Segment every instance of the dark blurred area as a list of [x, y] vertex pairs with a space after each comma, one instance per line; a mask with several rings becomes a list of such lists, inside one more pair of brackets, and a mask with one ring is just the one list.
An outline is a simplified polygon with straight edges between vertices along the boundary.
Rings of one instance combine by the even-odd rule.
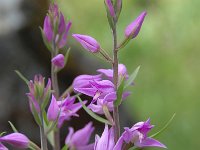
[[[19, 131], [26, 134], [31, 139], [40, 145], [39, 136], [39, 130], [30, 112], [26, 95], [28, 89], [24, 82], [17, 76], [14, 70], [18, 70], [29, 79], [33, 79], [35, 74], [41, 74], [47, 78], [50, 78], [50, 53], [44, 46], [40, 31], [39, 26], [43, 27], [43, 20], [47, 12], [48, 6], [49, 5], [48, 0], [0, 0], [0, 69], [1, 67], [0, 79], [0, 131], [12, 132], [12, 131], [7, 121], [11, 121]], [[98, 64], [99, 62], [94, 59], [87, 59], [87, 57], [82, 55], [79, 51], [74, 51], [70, 56], [67, 67], [59, 73], [59, 83], [62, 92], [69, 86], [77, 75], [85, 73], [95, 73], [95, 68], [104, 66]], [[73, 118], [70, 123], [66, 123], [65, 127], [61, 129], [61, 139], [63, 144], [68, 131], [67, 126], [72, 126], [76, 129], [80, 129], [92, 119], [82, 110], [78, 113], [81, 114], [81, 118]], [[104, 126], [97, 122], [94, 122], [98, 129]], [[74, 47], [76, 46], [72, 45], [70, 46]], [[91, 67], [85, 67], [89, 65]]]

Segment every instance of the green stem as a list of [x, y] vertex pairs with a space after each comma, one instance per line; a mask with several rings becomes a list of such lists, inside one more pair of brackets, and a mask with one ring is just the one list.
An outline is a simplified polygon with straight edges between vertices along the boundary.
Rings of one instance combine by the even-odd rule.
[[[54, 91], [54, 95], [56, 98], [57, 100], [59, 97], [59, 89], [58, 84], [57, 71], [56, 73], [55, 68], [53, 64], [51, 64], [51, 73], [52, 87]], [[59, 129], [56, 129], [54, 132], [54, 150], [60, 150], [60, 133]], [[53, 50], [52, 48], [51, 58], [55, 57], [58, 53], [58, 49], [56, 48], [56, 44], [57, 43], [53, 42], [53, 46], [52, 44]], [[53, 41], [56, 41], [54, 40]]]
[[42, 124], [40, 127], [40, 133], [41, 145], [41, 149], [44, 150], [48, 150], [47, 145], [47, 141], [44, 129], [44, 125], [42, 111], [40, 114], [40, 117]]
[[[117, 43], [117, 37], [116, 26], [116, 22], [114, 19], [113, 34], [113, 45], [114, 43], [113, 52], [113, 80], [115, 88], [115, 91], [117, 91], [118, 87], [118, 58]], [[114, 129], [114, 137], [115, 143], [116, 143], [120, 135], [120, 128], [119, 117], [119, 113], [118, 106], [115, 106], [113, 111], [114, 127], [113, 125]]]

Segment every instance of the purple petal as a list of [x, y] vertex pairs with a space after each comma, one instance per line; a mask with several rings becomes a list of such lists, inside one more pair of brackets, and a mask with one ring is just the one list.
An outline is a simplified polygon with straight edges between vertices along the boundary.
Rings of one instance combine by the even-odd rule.
[[28, 148], [29, 143], [29, 139], [24, 135], [20, 133], [14, 133], [1, 137], [0, 138], [0, 142], [5, 142], [19, 148]]
[[92, 127], [92, 123], [91, 122], [89, 123], [83, 128], [79, 130], [74, 133], [71, 139], [71, 144], [72, 142], [75, 147], [84, 146], [88, 144], [89, 140], [91, 135], [94, 130], [94, 127]]
[[74, 88], [90, 88], [91, 86], [89, 81], [95, 80], [96, 81], [102, 80], [101, 79], [101, 75], [81, 75], [77, 76], [74, 80], [72, 85], [73, 87]]
[[93, 38], [87, 35], [73, 34], [72, 36], [87, 50], [90, 52], [95, 53], [99, 52], [100, 50], [100, 46], [98, 42]]
[[117, 97], [116, 92], [110, 92], [112, 93], [108, 93], [104, 98], [103, 102], [112, 102], [117, 99]]
[[131, 36], [131, 38], [135, 38], [138, 34], [140, 30], [145, 17], [147, 13], [146, 12], [142, 12], [131, 24], [126, 27], [125, 31], [125, 35], [127, 38]]
[[8, 148], [7, 148], [2, 144], [0, 142], [0, 150], [8, 150]]
[[154, 139], [150, 138], [148, 138], [144, 139], [141, 143], [139, 141], [134, 143], [136, 145], [134, 146], [141, 147], [154, 147], [167, 148], [165, 145]]
[[58, 106], [56, 99], [53, 94], [52, 96], [51, 103], [50, 103], [47, 113], [47, 117], [49, 121], [55, 121], [57, 119], [60, 109]]
[[63, 54], [59, 54], [57, 55], [53, 58], [52, 58], [51, 62], [54, 63], [52, 64], [60, 68], [63, 68], [65, 64], [65, 59]]
[[103, 109], [101, 105], [90, 104], [88, 107], [90, 109], [95, 113], [100, 114], [104, 114]]
[[97, 89], [91, 88], [74, 88], [74, 90], [83, 94], [93, 97], [96, 93]]
[[118, 140], [116, 144], [113, 149], [114, 150], [122, 150], [123, 139], [122, 135]]
[[99, 69], [96, 71], [102, 73], [109, 78], [112, 78], [113, 76], [113, 70], [111, 69]]

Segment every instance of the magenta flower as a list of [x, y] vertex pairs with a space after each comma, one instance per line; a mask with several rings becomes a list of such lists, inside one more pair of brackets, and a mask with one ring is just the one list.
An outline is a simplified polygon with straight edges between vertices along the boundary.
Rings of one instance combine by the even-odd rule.
[[[110, 112], [112, 112], [114, 107], [113, 102], [114, 101], [117, 99], [116, 92], [112, 92], [108, 94], [102, 99], [97, 99], [96, 104], [92, 103], [87, 106], [90, 109], [95, 113], [100, 114], [104, 114], [103, 107], [107, 107]], [[122, 99], [125, 100], [130, 94], [130, 92], [124, 92], [122, 96]]]
[[104, 107], [106, 106], [110, 112], [113, 111], [114, 105], [113, 106], [113, 101], [116, 100], [116, 94], [117, 93], [113, 92], [108, 94], [103, 98], [105, 99], [98, 99], [96, 102], [96, 104], [93, 103], [89, 104], [88, 108], [92, 110], [94, 112], [98, 114], [104, 114], [103, 107]]
[[[82, 108], [82, 104], [80, 103], [75, 103], [75, 97], [71, 97], [69, 96], [62, 100], [57, 101], [53, 95], [52, 94], [52, 99], [47, 112], [47, 116], [49, 121], [56, 121], [56, 120], [58, 116], [58, 127], [60, 128], [64, 122], [64, 121], [69, 120], [70, 120], [72, 116], [74, 116], [78, 117], [77, 111], [81, 109]], [[84, 104], [86, 104], [86, 101], [84, 101]]]
[[[118, 67], [118, 72], [119, 78], [125, 77], [126, 80], [128, 77], [128, 75], [126, 67], [124, 64], [119, 64]], [[99, 72], [105, 75], [106, 76], [111, 80], [113, 80], [113, 69], [98, 69], [97, 72]]]
[[74, 80], [72, 84], [73, 88], [90, 88], [91, 86], [90, 81], [94, 81], [92, 80], [96, 81], [100, 81], [101, 79], [101, 75], [81, 75], [77, 76]]
[[105, 0], [105, 3], [110, 13], [110, 16], [115, 17], [115, 12], [113, 4], [112, 5], [112, 0]]
[[150, 119], [146, 120], [148, 121], [143, 122], [139, 122], [135, 124], [132, 128], [124, 128], [125, 130], [122, 135], [123, 138], [126, 143], [131, 144], [129, 143], [135, 144], [133, 145], [140, 148], [147, 147], [156, 147], [165, 148], [167, 147], [158, 141], [152, 138], [147, 137], [147, 134], [154, 126], [150, 124]]
[[65, 64], [65, 59], [63, 54], [58, 54], [58, 55], [53, 58], [52, 57], [51, 63], [52, 61], [53, 65], [57, 66], [55, 67], [63, 68]]
[[91, 102], [95, 102], [98, 98], [103, 98], [108, 94], [116, 91], [114, 89], [114, 85], [111, 81], [107, 80], [103, 80], [101, 81], [90, 81], [90, 83], [91, 87], [87, 88], [89, 87], [83, 88], [74, 88], [75, 91], [82, 93], [91, 97], [93, 97], [93, 101]]
[[93, 38], [87, 35], [75, 34], [71, 35], [87, 50], [90, 51], [88, 52], [96, 53], [100, 51], [100, 44]]
[[0, 146], [0, 150], [7, 150], [7, 148], [2, 144], [1, 143], [6, 143], [10, 144], [15, 147], [20, 148], [28, 148], [29, 144], [29, 139], [24, 135], [20, 133], [11, 133], [13, 134], [9, 134], [5, 136], [0, 137]]
[[132, 37], [130, 38], [135, 38], [138, 34], [140, 30], [143, 23], [145, 17], [147, 13], [146, 12], [142, 12], [133, 22], [126, 27], [125, 31], [125, 35], [127, 38]]
[[118, 140], [118, 141], [115, 145], [114, 138], [114, 132], [113, 128], [108, 129], [108, 125], [105, 125], [105, 127], [101, 137], [100, 137], [97, 135], [96, 134], [95, 141], [94, 150], [121, 150], [122, 143], [122, 141], [123, 143], [122, 138]]
[[92, 123], [91, 122], [87, 124], [84, 128], [80, 129], [74, 133], [74, 130], [71, 126], [69, 129], [69, 133], [66, 138], [65, 140], [65, 144], [69, 146], [70, 149], [68, 150], [75, 150], [73, 149], [80, 150], [93, 150], [94, 144], [92, 143], [93, 144], [88, 144], [90, 138], [93, 131], [94, 131], [94, 127], [92, 127]]
[[52, 80], [48, 79], [48, 82], [45, 88], [45, 78], [40, 75], [35, 75], [34, 80], [33, 82], [31, 79], [28, 85], [29, 89], [29, 93], [25, 94], [28, 96], [29, 100], [30, 108], [32, 112], [33, 108], [31, 107], [34, 107], [38, 113], [39, 111], [40, 113], [40, 107], [42, 107], [38, 104], [43, 104], [44, 101], [49, 99], [51, 92], [51, 81]]

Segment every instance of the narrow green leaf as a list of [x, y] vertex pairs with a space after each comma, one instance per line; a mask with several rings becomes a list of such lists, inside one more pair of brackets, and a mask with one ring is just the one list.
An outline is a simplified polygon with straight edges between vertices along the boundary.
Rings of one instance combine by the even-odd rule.
[[82, 105], [83, 108], [90, 116], [98, 121], [103, 123], [106, 124], [112, 125], [109, 121], [99, 116], [94, 113], [89, 109], [88, 109], [79, 96], [77, 96], [78, 99]]
[[18, 131], [12, 123], [13, 122], [8, 121], [8, 122], [12, 129], [15, 133], [18, 133]]
[[64, 150], [68, 150], [68, 145], [66, 145], [61, 149]]
[[49, 125], [49, 122], [47, 118], [47, 114], [45, 110], [43, 112], [43, 117], [44, 121], [47, 126]]
[[27, 79], [17, 70], [15, 70], [16, 74], [28, 85], [29, 82], [28, 79]]
[[157, 136], [161, 133], [166, 130], [169, 125], [170, 125], [174, 118], [176, 114], [174, 113], [172, 117], [170, 119], [161, 130], [160, 130], [154, 134], [149, 137], [153, 138]]
[[124, 89], [124, 85], [125, 81], [124, 78], [123, 78], [119, 87], [117, 91], [117, 99], [114, 103], [114, 104], [116, 107], [120, 105], [122, 100], [122, 96]]
[[4, 135], [5, 134], [7, 133], [5, 132], [1, 132], [0, 135], [0, 137]]
[[136, 77], [139, 71], [140, 67], [141, 66], [138, 66], [129, 77], [127, 81], [126, 80], [124, 88], [126, 88], [132, 84]]

